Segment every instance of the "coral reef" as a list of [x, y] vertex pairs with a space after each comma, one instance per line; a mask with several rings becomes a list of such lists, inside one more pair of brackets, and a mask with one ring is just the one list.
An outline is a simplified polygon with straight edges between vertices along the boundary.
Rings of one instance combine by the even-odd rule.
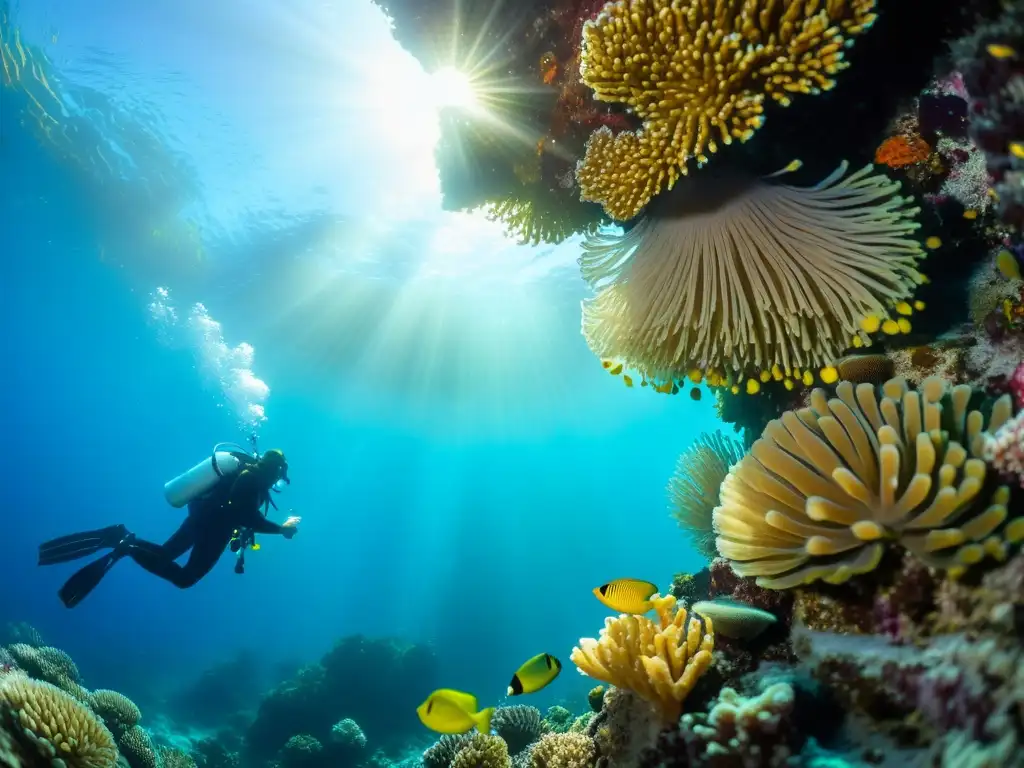
[[0, 682], [0, 698], [21, 735], [33, 743], [34, 751], [53, 760], [59, 759], [69, 768], [114, 768], [117, 762], [118, 752], [112, 735], [95, 714], [78, 700], [50, 683], [33, 679], [20, 672], [3, 673]]
[[[330, 743], [332, 728], [341, 718], [350, 718], [357, 722], [370, 742], [382, 749], [400, 745], [421, 727], [414, 713], [420, 699], [420, 689], [430, 690], [438, 687], [435, 655], [430, 649], [389, 639], [371, 639], [360, 636], [351, 636], [341, 640], [315, 664], [303, 668], [291, 679], [275, 687], [263, 699], [246, 735], [245, 752], [250, 760], [270, 760], [292, 735], [305, 734], [325, 745]], [[417, 680], [417, 687], [411, 691], [408, 680]], [[365, 690], [374, 690], [374, 697], [362, 695]]]
[[581, 673], [610, 684], [630, 689], [655, 706], [668, 723], [678, 718], [683, 702], [701, 676], [711, 665], [715, 637], [712, 622], [695, 618], [688, 622], [688, 612], [670, 595], [662, 597], [656, 595], [650, 599], [659, 620], [655, 622], [643, 616], [623, 616], [607, 619], [598, 639], [584, 638], [573, 651], [571, 657]]
[[456, 754], [451, 764], [451, 768], [510, 768], [511, 761], [507, 745], [500, 737], [487, 734], [481, 734], [477, 733], [469, 738], [465, 744]]

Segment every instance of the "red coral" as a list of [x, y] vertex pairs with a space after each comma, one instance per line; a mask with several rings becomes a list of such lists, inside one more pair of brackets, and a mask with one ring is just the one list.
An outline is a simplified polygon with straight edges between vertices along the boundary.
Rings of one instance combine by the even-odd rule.
[[892, 168], [902, 167], [922, 162], [928, 158], [931, 153], [931, 146], [920, 137], [915, 135], [911, 136], [898, 135], [886, 139], [876, 150], [875, 159], [877, 163], [886, 165]]

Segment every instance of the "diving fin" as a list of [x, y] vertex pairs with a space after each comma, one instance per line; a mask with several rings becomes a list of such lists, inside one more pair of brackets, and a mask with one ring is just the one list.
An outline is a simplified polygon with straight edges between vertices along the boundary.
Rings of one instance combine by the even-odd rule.
[[71, 576], [58, 592], [59, 596], [64, 605], [69, 609], [74, 607], [84, 600], [99, 583], [114, 564], [123, 556], [123, 552], [115, 550], [85, 566]]
[[116, 547], [128, 534], [127, 528], [123, 525], [116, 525], [101, 529], [63, 536], [46, 542], [39, 546], [38, 564], [42, 566], [63, 563], [89, 556], [103, 549]]

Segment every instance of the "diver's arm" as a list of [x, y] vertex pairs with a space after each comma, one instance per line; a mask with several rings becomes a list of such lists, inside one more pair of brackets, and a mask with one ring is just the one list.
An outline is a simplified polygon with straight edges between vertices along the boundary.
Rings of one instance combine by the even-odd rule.
[[235, 525], [248, 528], [257, 533], [266, 534], [281, 534], [285, 533], [285, 527], [268, 520], [261, 512], [262, 501], [264, 496], [263, 486], [258, 476], [249, 470], [244, 470], [238, 478], [232, 491], [229, 503], [236, 511]]

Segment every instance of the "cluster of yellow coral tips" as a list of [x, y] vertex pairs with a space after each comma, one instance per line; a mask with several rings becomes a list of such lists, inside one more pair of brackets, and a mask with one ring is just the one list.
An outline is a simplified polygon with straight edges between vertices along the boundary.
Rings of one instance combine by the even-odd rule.
[[623, 221], [634, 217], [664, 186], [671, 188], [694, 157], [701, 166], [723, 145], [748, 140], [762, 124], [765, 95], [786, 106], [795, 93], [813, 94], [833, 88], [833, 76], [846, 67], [842, 49], [875, 21], [875, 0], [815, 0], [789, 3], [782, 0], [620, 0], [608, 4], [596, 19], [584, 25], [581, 79], [601, 101], [624, 104], [643, 121], [643, 128], [614, 135], [606, 127], [593, 133], [577, 172], [582, 199], [602, 203], [610, 216]]

